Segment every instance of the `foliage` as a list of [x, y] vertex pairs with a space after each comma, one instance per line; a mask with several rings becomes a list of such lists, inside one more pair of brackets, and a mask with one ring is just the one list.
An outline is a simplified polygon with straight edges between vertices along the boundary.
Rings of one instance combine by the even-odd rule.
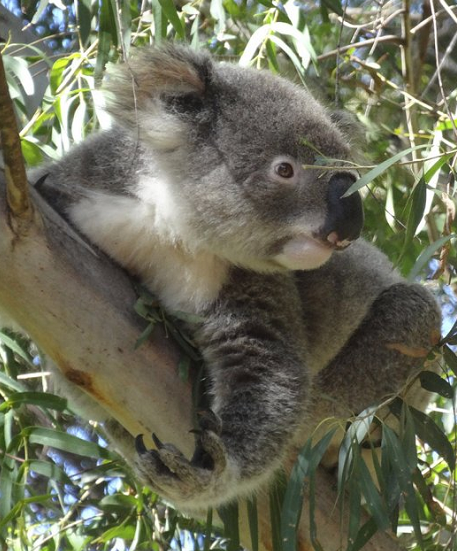
[[[423, 387], [438, 394], [427, 417], [396, 400], [390, 403], [390, 415], [399, 417], [397, 433], [384, 425], [380, 460], [372, 453], [378, 487], [372, 481], [362, 458], [376, 446], [367, 436], [367, 418], [379, 424], [378, 412], [372, 409], [353, 420], [340, 454], [339, 487], [348, 489], [350, 514], [348, 550], [355, 551], [378, 529], [397, 528], [407, 549], [455, 549], [457, 528], [454, 463], [456, 446], [455, 401], [453, 390], [457, 373], [456, 275], [455, 166], [457, 150], [456, 91], [453, 84], [457, 67], [456, 35], [457, 7], [445, 3], [400, 1], [372, 3], [325, 0], [311, 2], [258, 0], [142, 1], [42, 0], [21, 5], [26, 17], [43, 37], [35, 43], [35, 55], [20, 56], [9, 42], [2, 50], [21, 131], [23, 155], [31, 167], [46, 158], [58, 158], [72, 145], [106, 124], [97, 88], [107, 63], [125, 59], [132, 48], [173, 39], [188, 42], [195, 48], [207, 48], [217, 56], [287, 75], [313, 90], [331, 109], [345, 107], [361, 120], [366, 145], [358, 163], [365, 197], [366, 236], [382, 248], [407, 277], [428, 280], [443, 304], [445, 338], [426, 363], [440, 362], [442, 378], [426, 368], [419, 377]], [[195, 547], [219, 546], [220, 540], [207, 538], [204, 543], [196, 534], [209, 533], [209, 527], [186, 519], [161, 504], [148, 490], [141, 489], [91, 429], [77, 427], [61, 399], [46, 392], [43, 359], [31, 345], [15, 335], [2, 333], [0, 391], [3, 401], [0, 410], [2, 465], [0, 480], [0, 539], [4, 549], [142, 549], [180, 547], [179, 530], [186, 530]], [[313, 529], [314, 473], [329, 437], [306, 444], [288, 483], [271, 500], [284, 519], [276, 518], [277, 546], [294, 549], [293, 527], [298, 522], [303, 496], [303, 478], [308, 482], [311, 525]], [[30, 70], [40, 57], [43, 42], [53, 54], [43, 56], [49, 67], [49, 86], [36, 112], [28, 112], [26, 96], [35, 94]], [[360, 512], [362, 497], [369, 511], [370, 519], [361, 527]], [[22, 370], [39, 373], [41, 377], [24, 381], [18, 377]], [[233, 526], [233, 513], [223, 516], [227, 526]], [[319, 534], [312, 533], [314, 546], [319, 550]], [[362, 149], [357, 136], [352, 137], [356, 148]], [[255, 534], [255, 514], [251, 513], [252, 530]], [[84, 458], [74, 453], [75, 449], [84, 450]]]

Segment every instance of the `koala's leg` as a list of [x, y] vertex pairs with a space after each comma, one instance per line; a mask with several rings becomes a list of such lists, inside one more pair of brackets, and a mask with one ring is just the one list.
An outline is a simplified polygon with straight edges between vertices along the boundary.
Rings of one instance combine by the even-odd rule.
[[288, 276], [261, 276], [234, 269], [230, 283], [226, 285], [213, 308], [205, 316], [205, 321], [196, 338], [206, 361], [213, 397], [212, 410], [201, 415], [201, 425], [196, 440], [196, 452], [191, 460], [186, 459], [172, 444], [164, 444], [155, 438], [157, 449], [148, 451], [140, 440], [137, 445], [139, 455], [136, 463], [141, 476], [160, 494], [185, 511], [219, 505], [243, 494], [248, 494], [268, 479], [283, 459], [295, 433], [305, 417], [306, 401], [308, 394], [308, 378], [301, 308], [294, 280]]
[[441, 315], [436, 302], [430, 293], [421, 285], [399, 282], [385, 289], [374, 302], [361, 324], [338, 354], [316, 377], [313, 384], [313, 396], [314, 400], [313, 417], [315, 423], [325, 418], [337, 417], [344, 418], [359, 413], [368, 407], [400, 392], [410, 377], [414, 376], [416, 368], [420, 367], [432, 346], [438, 343], [440, 332]]

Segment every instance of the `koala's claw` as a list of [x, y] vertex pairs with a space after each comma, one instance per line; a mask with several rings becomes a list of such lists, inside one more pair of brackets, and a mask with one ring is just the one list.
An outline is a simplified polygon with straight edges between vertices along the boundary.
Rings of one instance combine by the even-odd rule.
[[144, 435], [140, 434], [135, 437], [135, 448], [137, 453], [141, 455], [147, 452], [147, 449], [144, 443], [143, 436]]
[[152, 436], [156, 449], [148, 451], [140, 434], [135, 440], [137, 454], [136, 463], [142, 477], [153, 490], [175, 503], [189, 503], [197, 500], [210, 500], [203, 506], [209, 506], [212, 497], [220, 496], [220, 484], [226, 484], [230, 476], [228, 472], [228, 459], [225, 446], [220, 436], [222, 424], [218, 416], [211, 411], [206, 411], [199, 414], [200, 427], [196, 435], [196, 446], [194, 456], [189, 461], [173, 444], [163, 443], [154, 433]]
[[156, 435], [155, 433], [152, 433], [152, 438], [154, 443], [158, 450], [162, 449], [164, 446], [163, 444]]

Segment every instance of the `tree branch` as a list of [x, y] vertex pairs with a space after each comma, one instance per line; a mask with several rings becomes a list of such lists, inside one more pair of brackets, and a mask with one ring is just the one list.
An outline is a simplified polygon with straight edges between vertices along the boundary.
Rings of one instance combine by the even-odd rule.
[[26, 234], [29, 226], [32, 221], [33, 215], [27, 189], [27, 178], [21, 151], [20, 141], [18, 131], [13, 105], [8, 92], [8, 87], [1, 52], [0, 55], [0, 142], [3, 152], [5, 166], [7, 202], [11, 216], [11, 223], [18, 235]]

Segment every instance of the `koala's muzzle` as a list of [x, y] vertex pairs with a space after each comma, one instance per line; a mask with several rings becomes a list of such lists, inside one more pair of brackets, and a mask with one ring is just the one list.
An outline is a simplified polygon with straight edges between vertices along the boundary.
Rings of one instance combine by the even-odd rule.
[[337, 249], [341, 249], [347, 246], [353, 241], [359, 237], [363, 226], [364, 218], [361, 198], [358, 192], [354, 193], [347, 197], [342, 197], [349, 188], [357, 179], [350, 173], [340, 172], [342, 173], [335, 173], [330, 179], [328, 184], [327, 201], [327, 215], [324, 224], [319, 230], [318, 234], [319, 238], [328, 242]]

